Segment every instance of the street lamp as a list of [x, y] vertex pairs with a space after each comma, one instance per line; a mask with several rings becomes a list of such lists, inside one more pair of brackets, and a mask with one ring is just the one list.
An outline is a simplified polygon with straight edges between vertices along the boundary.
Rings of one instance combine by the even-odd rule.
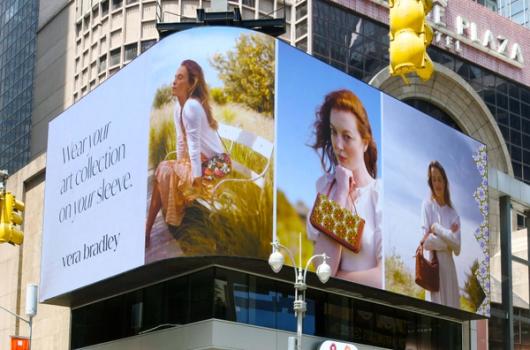
[[26, 297], [25, 314], [30, 319], [26, 319], [11, 311], [1, 306], [0, 308], [13, 316], [29, 325], [29, 350], [32, 346], [32, 332], [33, 318], [37, 313], [38, 286], [35, 284], [28, 284], [26, 290]]
[[322, 261], [317, 268], [316, 273], [319, 279], [322, 283], [326, 283], [329, 279], [331, 275], [331, 268], [327, 262], [328, 257], [325, 253], [313, 255], [306, 263], [305, 269], [302, 269], [301, 238], [301, 234], [300, 232], [299, 241], [299, 263], [297, 268], [296, 262], [292, 253], [287, 247], [283, 245], [276, 239], [271, 243], [273, 250], [268, 260], [269, 264], [274, 272], [277, 273], [281, 270], [284, 264], [284, 257], [279, 250], [282, 248], [288, 253], [294, 268], [295, 276], [295, 281], [294, 285], [295, 289], [295, 298], [293, 306], [294, 311], [297, 318], [297, 334], [296, 349], [301, 350], [303, 318], [307, 309], [305, 299], [305, 290], [307, 289], [306, 278], [308, 269], [312, 261], [317, 258], [321, 258]]

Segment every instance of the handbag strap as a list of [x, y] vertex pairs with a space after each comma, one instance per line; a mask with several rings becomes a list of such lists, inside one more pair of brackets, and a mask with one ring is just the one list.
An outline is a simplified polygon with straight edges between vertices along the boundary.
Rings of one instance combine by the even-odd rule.
[[226, 154], [230, 155], [230, 152], [229, 152], [227, 147], [223, 139], [220, 135], [218, 129], [216, 131], [217, 135], [219, 138], [226, 152]]
[[[349, 190], [348, 197], [348, 198], [352, 204], [355, 211], [355, 215], [359, 215], [358, 214], [355, 204], [354, 200], [353, 200], [351, 192]], [[336, 179], [334, 177], [328, 189], [327, 194], [328, 199], [330, 194], [332, 188], [335, 184], [336, 183]]]
[[[423, 258], [424, 254], [423, 255], [424, 248], [424, 244], [423, 242], [418, 246], [417, 253], [418, 254], [420, 254]], [[438, 261], [436, 251], [437, 250], [431, 250], [432, 254], [432, 258], [431, 261], [432, 263], [436, 261], [437, 263]]]

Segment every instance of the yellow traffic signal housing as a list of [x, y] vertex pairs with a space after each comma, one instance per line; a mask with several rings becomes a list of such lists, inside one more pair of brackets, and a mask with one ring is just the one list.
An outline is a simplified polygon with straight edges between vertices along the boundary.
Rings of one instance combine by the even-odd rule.
[[21, 225], [23, 221], [24, 203], [15, 199], [17, 198], [7, 191], [6, 193], [0, 193], [0, 243], [5, 243], [5, 242], [19, 245], [23, 243], [23, 233], [17, 226]]
[[391, 76], [401, 76], [408, 83], [406, 75], [415, 72], [422, 80], [427, 80], [431, 77], [433, 70], [433, 64], [426, 51], [427, 47], [431, 43], [433, 35], [432, 29], [426, 22], [426, 15], [432, 8], [432, 0], [389, 0], [390, 14], [389, 22], [390, 24], [390, 44], [389, 51], [390, 63], [389, 68]]

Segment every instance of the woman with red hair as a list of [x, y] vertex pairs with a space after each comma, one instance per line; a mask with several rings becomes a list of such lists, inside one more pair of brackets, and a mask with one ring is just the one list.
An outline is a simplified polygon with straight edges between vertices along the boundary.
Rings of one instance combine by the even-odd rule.
[[316, 181], [316, 189], [318, 193], [326, 194], [342, 207], [358, 213], [365, 221], [360, 252], [356, 254], [317, 230], [308, 219], [307, 226], [308, 237], [315, 242], [315, 253], [325, 253], [331, 258], [332, 276], [382, 289], [382, 214], [380, 208], [380, 184], [376, 179], [377, 171], [377, 148], [372, 133], [368, 117], [363, 104], [355, 94], [349, 90], [338, 90], [328, 94], [318, 112], [315, 127], [316, 140], [312, 147], [319, 153], [323, 169], [326, 173]]

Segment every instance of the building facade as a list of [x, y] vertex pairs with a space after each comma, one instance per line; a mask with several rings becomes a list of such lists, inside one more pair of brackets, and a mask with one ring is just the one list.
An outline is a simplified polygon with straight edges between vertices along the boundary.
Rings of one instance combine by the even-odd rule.
[[[530, 56], [530, 31], [473, 1], [436, 1], [431, 20], [435, 33], [434, 43], [428, 51], [436, 66], [435, 76], [427, 83], [413, 78], [409, 86], [388, 74], [388, 9], [385, 2], [374, 0], [352, 1], [303, 0], [295, 3], [260, 0], [228, 2], [229, 8], [239, 7], [244, 18], [261, 18], [287, 16], [287, 31], [281, 38], [332, 66], [372, 85], [488, 145], [490, 198], [489, 206], [492, 301], [492, 317], [487, 321], [466, 320], [442, 311], [430, 312], [419, 304], [384, 302], [385, 294], [372, 298], [368, 289], [338, 284], [322, 290], [317, 281], [310, 281], [308, 313], [304, 325], [307, 350], [329, 338], [358, 344], [360, 349], [391, 348], [441, 348], [484, 349], [525, 348], [530, 346], [529, 278], [528, 235], [530, 200], [530, 72], [527, 67]], [[179, 267], [164, 265], [167, 275], [157, 277], [154, 267], [147, 266], [133, 276], [119, 276], [108, 282], [81, 290], [70, 306], [40, 305], [34, 324], [34, 349], [106, 349], [163, 347], [187, 341], [185, 348], [256, 348], [258, 341], [265, 349], [286, 347], [288, 334], [296, 329], [291, 307], [293, 296], [289, 271], [274, 277], [265, 262], [206, 259], [188, 262]], [[30, 162], [8, 180], [8, 189], [26, 202], [25, 242], [22, 247], [0, 246], [0, 265], [6, 268], [7, 283], [0, 286], [0, 305], [21, 314], [24, 308], [23, 297], [26, 283], [39, 281], [47, 123], [158, 41], [156, 22], [192, 21], [197, 8], [211, 7], [208, 1], [105, 0], [101, 1], [77, 0], [59, 2], [40, 1], [31, 117]], [[7, 347], [9, 335], [29, 335], [24, 323], [2, 314], [0, 318], [0, 347]], [[129, 278], [144, 279], [143, 287], [126, 288]]]
[[510, 19], [519, 24], [528, 28], [530, 26], [529, 17], [529, 11], [530, 5], [527, 0], [508, 1], [500, 0], [498, 6], [498, 12], [502, 15]]
[[36, 1], [1, 1], [0, 6], [1, 19], [0, 25], [0, 136], [2, 140], [0, 152], [0, 168], [15, 172], [29, 161], [29, 144], [32, 109], [33, 85], [36, 39], [36, 30], [38, 15], [38, 5]]

